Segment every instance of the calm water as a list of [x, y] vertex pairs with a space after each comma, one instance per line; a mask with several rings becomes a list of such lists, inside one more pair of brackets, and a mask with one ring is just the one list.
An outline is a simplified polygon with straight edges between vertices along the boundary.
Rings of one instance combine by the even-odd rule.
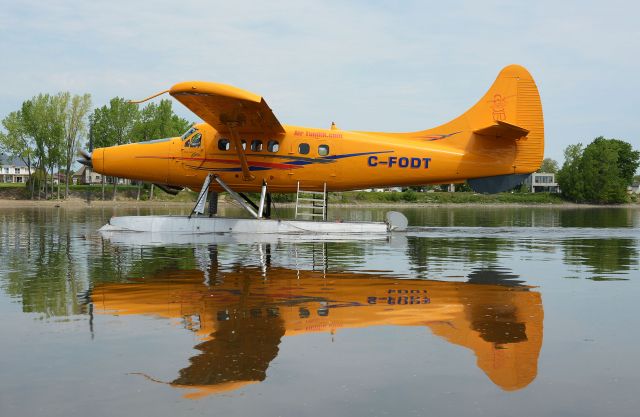
[[[168, 210], [120, 210], [0, 209], [0, 416], [220, 415], [225, 416], [425, 415], [550, 416], [636, 416], [640, 407], [640, 271], [640, 209], [419, 208], [404, 211], [413, 227], [408, 233], [387, 238], [346, 241], [323, 241], [262, 237], [258, 243], [247, 237], [216, 236], [196, 242], [177, 236], [170, 243], [129, 236], [104, 238], [97, 231], [113, 214], [164, 214]], [[334, 219], [381, 220], [385, 210], [335, 209]]]

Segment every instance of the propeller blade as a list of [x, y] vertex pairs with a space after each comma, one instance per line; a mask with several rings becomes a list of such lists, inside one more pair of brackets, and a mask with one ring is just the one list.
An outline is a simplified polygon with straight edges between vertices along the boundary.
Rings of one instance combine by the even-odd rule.
[[92, 154], [82, 149], [79, 149], [78, 152], [83, 158], [90, 161], [92, 158]]
[[77, 159], [77, 163], [78, 162], [82, 164], [91, 168], [93, 168], [93, 165], [91, 160], [90, 159], [88, 160], [83, 158], [81, 159]]

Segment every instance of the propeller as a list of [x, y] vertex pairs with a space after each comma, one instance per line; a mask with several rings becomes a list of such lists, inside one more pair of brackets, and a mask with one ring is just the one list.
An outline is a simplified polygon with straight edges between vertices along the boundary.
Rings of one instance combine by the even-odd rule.
[[92, 157], [91, 153], [88, 152], [82, 149], [81, 148], [78, 152], [81, 157], [80, 159], [77, 159], [77, 163], [78, 162], [82, 164], [91, 168], [93, 168]]

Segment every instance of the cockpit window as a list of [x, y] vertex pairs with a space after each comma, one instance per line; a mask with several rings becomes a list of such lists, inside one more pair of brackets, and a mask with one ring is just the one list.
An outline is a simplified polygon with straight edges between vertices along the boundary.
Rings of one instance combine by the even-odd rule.
[[190, 139], [185, 143], [185, 147], [190, 147], [194, 148], [196, 147], [200, 147], [201, 143], [202, 135], [199, 133], [197, 133]]
[[190, 136], [195, 132], [198, 130], [194, 127], [192, 127], [186, 131], [181, 137], [182, 140], [184, 140], [188, 138]]

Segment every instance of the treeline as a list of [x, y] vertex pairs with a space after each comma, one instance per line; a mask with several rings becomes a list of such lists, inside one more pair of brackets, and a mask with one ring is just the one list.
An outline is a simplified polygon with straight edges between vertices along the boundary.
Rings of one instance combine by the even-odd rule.
[[[54, 174], [57, 169], [59, 181], [64, 179], [64, 198], [68, 197], [73, 173], [72, 169], [78, 150], [82, 146], [89, 148], [111, 146], [179, 135], [188, 129], [191, 123], [175, 114], [170, 100], [163, 100], [158, 103], [150, 103], [141, 108], [120, 97], [112, 98], [109, 104], [95, 109], [91, 112], [91, 94], [73, 95], [67, 92], [62, 92], [55, 95], [40, 94], [22, 103], [21, 108], [11, 113], [1, 121], [4, 131], [0, 133], [0, 152], [21, 159], [28, 169], [29, 177], [27, 184], [31, 198], [51, 198], [54, 192]], [[60, 187], [56, 189], [60, 198]]]
[[568, 146], [564, 152], [565, 160], [562, 167], [557, 174], [557, 181], [564, 197], [572, 201], [604, 204], [611, 203], [623, 203], [628, 201], [627, 187], [631, 185], [634, 180], [634, 176], [640, 164], [640, 152], [632, 148], [631, 144], [621, 140], [598, 137], [585, 147], [580, 143]]

